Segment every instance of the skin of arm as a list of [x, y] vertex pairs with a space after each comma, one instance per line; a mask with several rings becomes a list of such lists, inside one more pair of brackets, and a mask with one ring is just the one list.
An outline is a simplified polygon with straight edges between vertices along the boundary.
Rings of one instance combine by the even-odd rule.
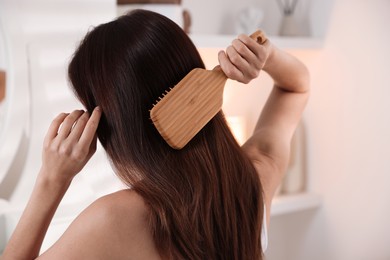
[[95, 152], [97, 139], [95, 134], [101, 114], [100, 108], [96, 108], [93, 112], [91, 116], [86, 112], [78, 110], [68, 114], [63, 113], [56, 117], [50, 126], [44, 141], [44, 146], [42, 158], [42, 166], [37, 178], [32, 194], [19, 222], [6, 247], [2, 257], [3, 260], [10, 259], [35, 259], [39, 254], [41, 246], [49, 225], [56, 210], [59, 204], [67, 190], [74, 176], [80, 171]]
[[269, 223], [271, 202], [275, 192], [282, 180], [288, 165], [290, 153], [290, 145], [292, 137], [301, 117], [309, 96], [310, 82], [309, 72], [304, 64], [294, 57], [287, 53], [277, 48], [268, 40], [262, 46], [246, 35], [239, 35], [225, 51], [221, 51], [218, 56], [221, 68], [229, 78], [243, 83], [247, 83], [258, 76], [261, 70], [269, 74], [274, 81], [274, 86], [260, 115], [253, 134], [242, 147], [254, 163], [256, 169], [262, 182], [265, 200], [265, 204], [267, 208], [267, 223]]

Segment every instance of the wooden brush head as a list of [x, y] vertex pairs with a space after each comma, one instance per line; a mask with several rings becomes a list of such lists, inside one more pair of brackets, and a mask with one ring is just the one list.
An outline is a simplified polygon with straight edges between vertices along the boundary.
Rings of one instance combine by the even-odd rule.
[[219, 69], [209, 71], [204, 69], [196, 68], [184, 77], [180, 82], [161, 98], [153, 108], [150, 113], [151, 118], [155, 126], [161, 135], [170, 146], [175, 149], [182, 149], [210, 120], [221, 109], [222, 105], [223, 90], [227, 78], [223, 72]]

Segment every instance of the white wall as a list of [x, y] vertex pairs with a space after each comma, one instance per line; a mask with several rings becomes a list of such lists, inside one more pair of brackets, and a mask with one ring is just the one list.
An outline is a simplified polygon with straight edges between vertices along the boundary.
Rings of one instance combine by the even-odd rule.
[[[198, 34], [234, 34], [236, 31], [235, 26], [237, 23], [238, 15], [245, 9], [252, 8], [261, 9], [263, 12], [263, 18], [261, 23], [254, 27], [261, 27], [269, 35], [277, 35], [281, 24], [282, 14], [278, 6], [277, 1], [273, 0], [200, 0], [194, 1], [190, 0], [182, 0], [183, 7], [189, 10], [191, 14], [192, 20], [191, 32]], [[298, 23], [302, 23], [303, 27], [309, 22], [308, 30], [310, 34], [316, 37], [323, 37], [327, 26], [328, 16], [333, 0], [299, 0], [295, 10], [294, 15]], [[310, 31], [311, 26], [316, 28]], [[293, 2], [290, 0], [287, 2]]]
[[[390, 0], [336, 0], [324, 48], [315, 59], [311, 58], [309, 64], [312, 74], [312, 96], [306, 112], [309, 156], [308, 161], [308, 170], [310, 174], [310, 188], [323, 195], [323, 205], [320, 211], [292, 217], [287, 221], [276, 220], [273, 226], [279, 223], [284, 227], [284, 246], [286, 259], [321, 259], [344, 260], [348, 259], [377, 260], [390, 259], [390, 227], [389, 223], [390, 215], [390, 114], [390, 52], [389, 48]], [[275, 234], [275, 241], [282, 233], [281, 227], [275, 227], [279, 234]], [[303, 232], [305, 236], [292, 234], [287, 231]], [[296, 236], [302, 248], [293, 248], [298, 246]], [[279, 245], [270, 245], [275, 249]], [[275, 257], [270, 259], [284, 259]]]
[[226, 33], [227, 28], [232, 28], [234, 23], [232, 20], [236, 12], [244, 7], [251, 5], [255, 1], [253, 0], [227, 1], [225, 0], [195, 0], [197, 1], [189, 0], [182, 0], [182, 5], [189, 10], [191, 14], [192, 20], [191, 32], [196, 33]]

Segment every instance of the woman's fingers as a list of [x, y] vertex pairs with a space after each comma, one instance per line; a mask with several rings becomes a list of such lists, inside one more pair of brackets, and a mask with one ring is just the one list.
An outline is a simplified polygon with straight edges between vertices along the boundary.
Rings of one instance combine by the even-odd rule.
[[65, 113], [62, 113], [55, 118], [51, 124], [45, 138], [44, 142], [46, 147], [53, 141], [59, 145], [65, 141], [69, 144], [74, 144], [78, 143], [82, 146], [90, 146], [92, 142], [98, 126], [101, 114], [100, 108], [96, 108], [90, 118], [88, 112], [84, 112], [81, 110], [76, 110], [69, 114]]
[[237, 43], [233, 43], [233, 45], [230, 45], [226, 50], [226, 53], [231, 63], [238, 69], [242, 72], [245, 69], [243, 68], [247, 68], [250, 66], [248, 62], [245, 57], [245, 55], [249, 55], [246, 53], [244, 54], [237, 51], [236, 47], [234, 45], [237, 45]]
[[92, 140], [91, 144], [89, 148], [89, 152], [87, 156], [88, 159], [92, 157], [92, 156], [95, 152], [97, 148], [97, 134], [95, 134]]
[[[227, 77], [231, 79], [236, 80], [245, 84], [250, 82], [254, 78], [258, 76], [258, 70], [255, 69], [249, 64], [233, 50], [233, 47], [228, 47], [227, 51], [228, 53], [221, 51], [218, 56], [221, 67]], [[236, 58], [230, 58], [234, 56]]]
[[69, 114], [67, 113], [61, 113], [53, 120], [49, 128], [44, 140], [44, 146], [47, 147], [53, 139], [57, 136], [58, 132], [59, 129], [64, 120]]
[[238, 40], [243, 43], [246, 48], [255, 56], [258, 56], [261, 50], [260, 51], [261, 44], [247, 35], [243, 34], [239, 34], [237, 41]]
[[244, 76], [242, 72], [233, 64], [232, 63], [225, 52], [224, 51], [220, 51], [218, 54], [218, 57], [221, 68], [225, 74], [228, 78], [242, 82], [243, 82]]
[[236, 39], [232, 41], [232, 45], [231, 45], [234, 49], [240, 56], [241, 58], [245, 60], [246, 64], [250, 64], [252, 62], [257, 59], [255, 54], [246, 46], [244, 42], [243, 43], [240, 39]]
[[89, 114], [88, 112], [84, 112], [77, 120], [74, 125], [69, 134], [68, 138], [73, 141], [77, 142], [80, 138], [89, 119]]
[[238, 38], [232, 42], [232, 46], [228, 47], [227, 52], [229, 58], [232, 62], [242, 73], [245, 79], [244, 81], [248, 82], [253, 79], [257, 77], [262, 67], [261, 63], [257, 56], [242, 42]]
[[84, 147], [89, 149], [90, 147], [94, 147], [90, 145], [92, 144], [93, 146], [93, 141], [95, 137], [97, 128], [98, 127], [101, 116], [101, 109], [98, 107], [96, 107], [93, 112], [85, 126], [84, 130], [79, 140], [79, 143], [80, 147]]
[[66, 117], [61, 126], [58, 132], [57, 138], [62, 140], [63, 139], [67, 138], [71, 131], [75, 123], [84, 112], [83, 110], [75, 110]]
[[255, 59], [251, 60], [251, 62], [253, 65], [257, 66], [258, 69], [262, 69], [268, 57], [269, 53], [270, 42], [271, 41], [267, 40], [263, 43], [260, 43], [246, 35], [242, 34], [238, 36], [238, 39], [254, 54], [253, 58]]

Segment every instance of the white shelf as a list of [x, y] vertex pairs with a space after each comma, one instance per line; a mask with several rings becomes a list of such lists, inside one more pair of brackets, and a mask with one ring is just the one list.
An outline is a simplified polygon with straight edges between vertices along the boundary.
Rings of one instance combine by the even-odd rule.
[[[287, 49], [317, 49], [322, 48], [323, 44], [323, 40], [319, 38], [309, 37], [289, 37], [269, 36], [270, 41], [280, 48]], [[225, 49], [238, 35], [229, 35], [207, 34], [190, 34], [190, 37], [194, 43], [198, 48], [212, 48]]]
[[271, 216], [277, 216], [284, 215], [292, 213], [297, 212], [318, 208], [321, 204], [322, 201], [320, 196], [316, 194], [310, 193], [297, 193], [299, 194], [284, 195], [276, 196], [272, 203], [271, 212]]
[[323, 47], [323, 39], [311, 37], [289, 37], [271, 36], [270, 39], [274, 44], [280, 48], [287, 49], [319, 49]]

